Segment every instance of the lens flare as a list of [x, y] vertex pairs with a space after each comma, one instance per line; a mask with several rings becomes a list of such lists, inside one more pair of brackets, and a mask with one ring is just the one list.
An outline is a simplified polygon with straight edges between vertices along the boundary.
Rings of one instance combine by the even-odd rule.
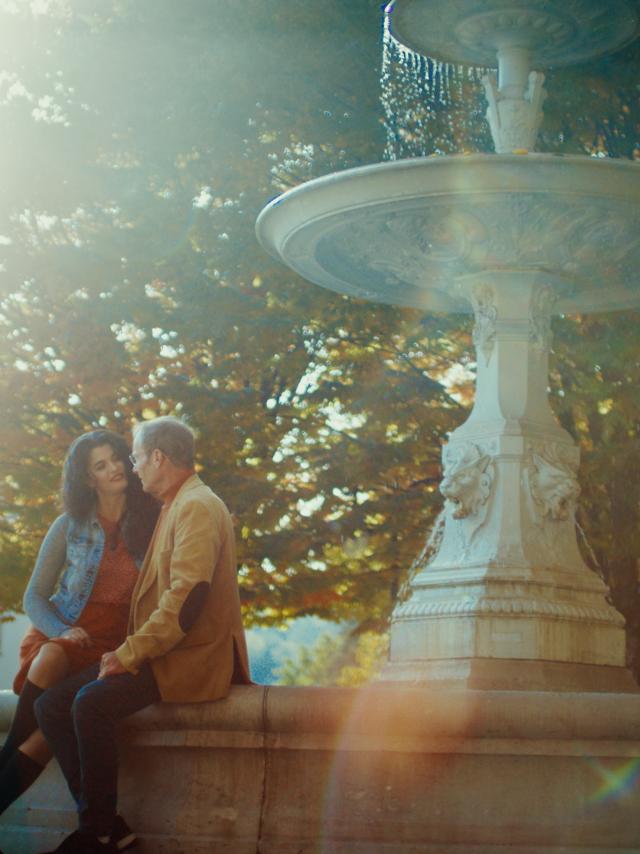
[[634, 758], [626, 761], [616, 767], [606, 765], [601, 761], [588, 756], [587, 761], [600, 778], [600, 785], [587, 802], [589, 806], [609, 802], [627, 796], [635, 790], [640, 782], [640, 758]]

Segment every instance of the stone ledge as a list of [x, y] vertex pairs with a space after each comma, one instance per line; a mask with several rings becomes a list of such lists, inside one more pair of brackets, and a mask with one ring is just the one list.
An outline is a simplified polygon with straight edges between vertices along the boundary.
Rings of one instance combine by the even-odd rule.
[[[188, 747], [228, 747], [233, 749], [282, 748], [326, 749], [337, 746], [334, 737], [348, 733], [358, 744], [340, 744], [340, 749], [394, 750], [403, 749], [428, 753], [439, 747], [471, 753], [472, 744], [491, 744], [494, 751], [500, 742], [517, 747], [517, 752], [540, 755], [543, 745], [557, 745], [569, 739], [577, 745], [588, 742], [596, 752], [599, 744], [607, 754], [614, 744], [633, 755], [640, 745], [640, 694], [627, 694], [460, 690], [437, 690], [394, 683], [377, 683], [358, 689], [317, 687], [233, 686], [229, 697], [213, 703], [156, 704], [130, 717], [123, 726], [124, 739], [141, 746]], [[13, 693], [0, 690], [0, 732], [7, 731], [17, 701]]]
[[[516, 854], [539, 852], [574, 854], [637, 851], [640, 838], [640, 695], [493, 691], [438, 691], [407, 685], [379, 684], [357, 689], [237, 686], [227, 699], [215, 703], [153, 706], [130, 718], [123, 730], [120, 799], [124, 814], [142, 838], [141, 854], [203, 854], [212, 852], [302, 854], [402, 854], [448, 852], [496, 854], [506, 846]], [[5, 814], [0, 831], [0, 848], [12, 854], [31, 854], [55, 843], [74, 825], [73, 806], [54, 762], [31, 790]], [[0, 694], [0, 729], [6, 728], [16, 700], [7, 692]]]
[[[177, 745], [184, 734], [195, 740], [198, 732], [232, 733], [252, 747], [273, 743], [274, 738], [290, 735], [334, 735], [356, 724], [359, 736], [377, 739], [390, 732], [406, 741], [416, 739], [412, 749], [429, 752], [423, 745], [423, 738], [466, 738], [534, 741], [568, 739], [612, 742], [621, 740], [640, 745], [640, 694], [626, 694], [458, 690], [439, 691], [388, 683], [370, 685], [362, 689], [270, 686], [234, 686], [228, 698], [215, 703], [153, 706], [131, 717], [126, 727], [134, 738], [158, 731], [171, 734]], [[609, 716], [615, 696], [615, 717]]]

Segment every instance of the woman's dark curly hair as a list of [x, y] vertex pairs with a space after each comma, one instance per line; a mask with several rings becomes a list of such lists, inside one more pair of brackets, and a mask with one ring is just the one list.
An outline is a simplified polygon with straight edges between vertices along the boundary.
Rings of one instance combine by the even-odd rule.
[[143, 492], [140, 480], [133, 472], [129, 456], [129, 447], [124, 438], [117, 434], [106, 430], [95, 430], [80, 436], [71, 444], [64, 463], [61, 494], [65, 511], [76, 521], [85, 521], [95, 509], [96, 503], [95, 491], [88, 484], [88, 470], [90, 453], [93, 449], [109, 445], [124, 464], [128, 484], [126, 492], [126, 510], [120, 526], [123, 538], [130, 553], [137, 558], [143, 557], [151, 537], [159, 511], [159, 506], [155, 499]]

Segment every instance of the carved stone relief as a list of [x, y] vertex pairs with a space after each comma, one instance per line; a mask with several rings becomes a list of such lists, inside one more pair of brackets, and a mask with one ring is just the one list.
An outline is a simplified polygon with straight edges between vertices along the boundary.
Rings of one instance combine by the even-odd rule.
[[542, 445], [538, 443], [531, 443], [529, 450], [529, 461], [525, 474], [535, 518], [539, 520], [566, 521], [574, 516], [576, 500], [581, 492], [576, 476], [577, 467], [574, 455], [560, 445], [553, 443]]
[[511, 31], [525, 30], [534, 32], [539, 37], [540, 41], [549, 42], [556, 47], [566, 43], [572, 33], [571, 25], [554, 10], [538, 8], [529, 9], [522, 7], [511, 9], [502, 7], [498, 10], [485, 6], [476, 6], [475, 11], [479, 8], [483, 11], [470, 16], [459, 23], [456, 32], [458, 39], [472, 51], [480, 43], [494, 41], [496, 30]]
[[478, 355], [483, 354], [485, 361], [485, 365], [489, 365], [494, 346], [496, 334], [496, 325], [498, 314], [495, 304], [495, 296], [493, 290], [487, 285], [478, 285], [472, 289], [472, 302], [474, 310], [475, 322], [473, 333], [473, 341]]
[[486, 75], [483, 79], [488, 106], [486, 115], [489, 123], [496, 152], [507, 153], [518, 150], [533, 151], [538, 131], [542, 121], [542, 105], [546, 96], [543, 86], [544, 75], [534, 71], [529, 74], [528, 88], [523, 97], [506, 97], [498, 88], [496, 77], [492, 74]]
[[563, 0], [559, 2], [540, 0], [495, 3], [487, 0], [464, 1], [434, 4], [426, 1], [409, 5], [407, 13], [400, 3], [392, 21], [392, 32], [401, 43], [408, 44], [422, 54], [446, 57], [449, 61], [470, 63], [486, 67], [495, 66], [496, 35], [501, 32], [510, 35], [525, 34], [526, 42], [533, 50], [533, 65], [537, 67], [583, 61], [597, 54], [608, 52], [631, 37], [635, 18], [628, 13], [629, 3], [624, 0], [609, 0], [595, 4], [592, 0]]
[[540, 354], [547, 353], [551, 345], [551, 314], [553, 306], [557, 299], [557, 295], [550, 286], [545, 285], [539, 288], [534, 295], [529, 320], [529, 337], [533, 347]]
[[[339, 290], [394, 303], [425, 307], [425, 290], [439, 295], [443, 310], [467, 311], [468, 304], [456, 294], [452, 285], [458, 278], [484, 269], [537, 268], [543, 256], [546, 271], [565, 280], [569, 294], [561, 294], [555, 310], [566, 311], [573, 307], [590, 311], [633, 302], [633, 294], [626, 282], [635, 282], [640, 256], [640, 215], [636, 207], [597, 198], [573, 200], [554, 196], [549, 192], [476, 195], [468, 200], [430, 200], [427, 207], [408, 202], [392, 212], [349, 213], [336, 217], [333, 226], [325, 233], [317, 260], [340, 278]], [[614, 258], [614, 267], [606, 260]], [[601, 286], [606, 278], [607, 288]]]
[[467, 594], [452, 599], [414, 599], [401, 603], [394, 611], [394, 619], [439, 616], [456, 616], [465, 617], [476, 615], [545, 618], [580, 621], [585, 620], [619, 626], [624, 625], [624, 619], [615, 609], [604, 602], [599, 605], [583, 603], [569, 603], [534, 597], [530, 594], [517, 597], [476, 596]]
[[453, 519], [461, 519], [478, 516], [482, 507], [487, 503], [491, 492], [493, 480], [493, 462], [490, 455], [482, 452], [478, 446], [472, 443], [466, 443], [449, 450], [445, 457], [445, 469], [444, 478], [440, 485], [440, 491], [446, 499], [454, 504]]

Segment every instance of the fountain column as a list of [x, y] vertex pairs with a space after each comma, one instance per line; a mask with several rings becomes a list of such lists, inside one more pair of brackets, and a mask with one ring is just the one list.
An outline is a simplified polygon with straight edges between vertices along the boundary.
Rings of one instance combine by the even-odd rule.
[[560, 294], [569, 288], [568, 283], [538, 270], [499, 270], [459, 277], [455, 289], [472, 303], [475, 319], [473, 338], [477, 357], [476, 403], [468, 420], [452, 433], [443, 450], [443, 480], [440, 487], [446, 505], [433, 537], [434, 556], [412, 580], [409, 598], [396, 607], [392, 621], [390, 661], [384, 675], [386, 679], [433, 681], [482, 687], [623, 687], [630, 684], [625, 670], [624, 618], [606, 601], [606, 587], [600, 578], [584, 564], [576, 542], [575, 521], [579, 452], [569, 434], [558, 425], [546, 398], [551, 311]]

